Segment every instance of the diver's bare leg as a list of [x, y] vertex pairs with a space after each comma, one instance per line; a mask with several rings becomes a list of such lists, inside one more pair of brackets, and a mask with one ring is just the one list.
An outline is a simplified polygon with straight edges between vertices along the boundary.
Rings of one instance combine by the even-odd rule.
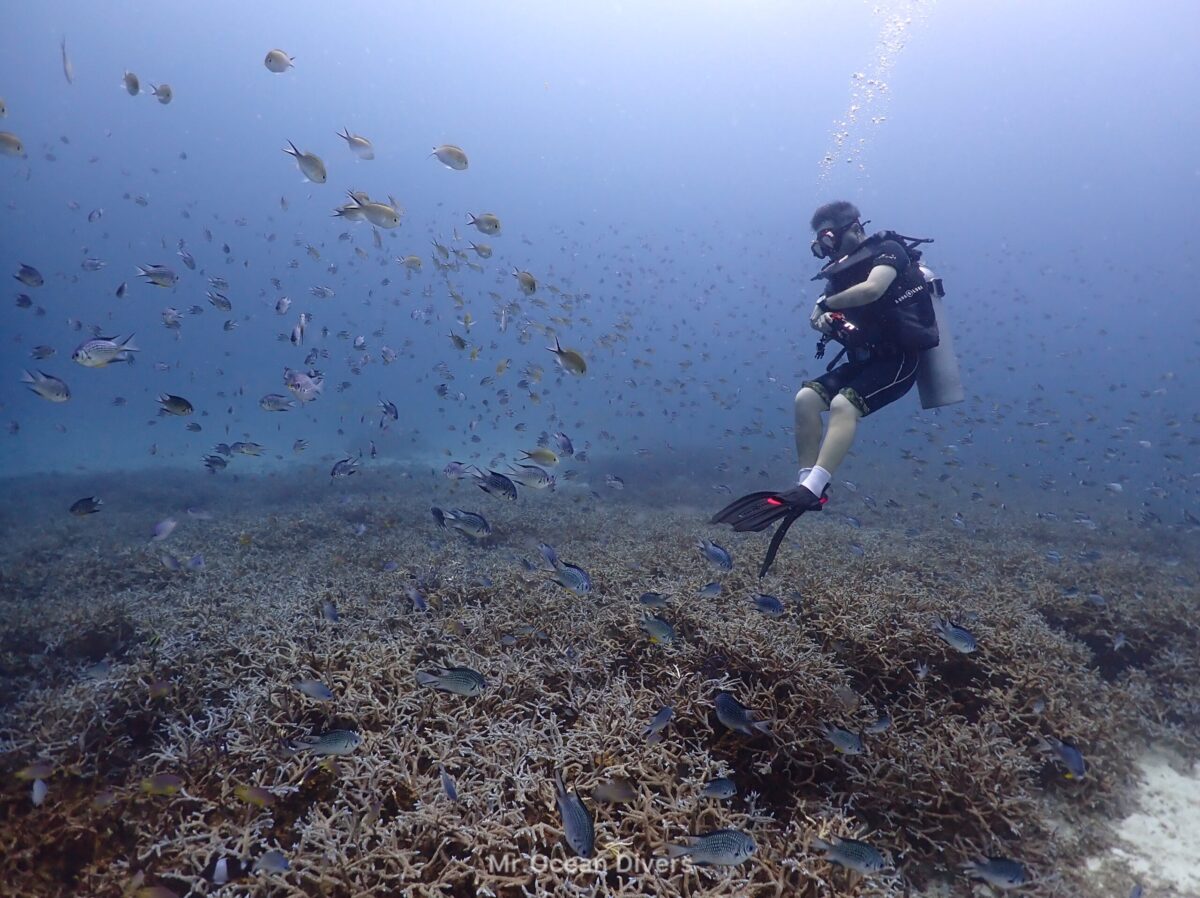
[[839, 394], [831, 401], [828, 427], [815, 464], [833, 474], [842, 463], [849, 452], [855, 438], [858, 421], [863, 416], [859, 409], [843, 395]]
[[796, 395], [794, 404], [795, 424], [795, 441], [799, 465], [803, 468], [811, 468], [817, 461], [822, 439], [822, 426], [821, 413], [826, 410], [825, 400], [814, 390], [806, 385]]

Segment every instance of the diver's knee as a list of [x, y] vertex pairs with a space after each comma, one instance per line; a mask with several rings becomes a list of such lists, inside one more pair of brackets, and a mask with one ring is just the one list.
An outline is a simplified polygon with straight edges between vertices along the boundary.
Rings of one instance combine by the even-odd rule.
[[806, 384], [795, 395], [794, 403], [797, 411], [809, 411], [820, 413], [829, 407], [828, 399], [812, 385]]
[[848, 415], [852, 416], [856, 419], [862, 417], [863, 413], [857, 404], [843, 393], [840, 393], [833, 398], [830, 404], [830, 414], [839, 416]]

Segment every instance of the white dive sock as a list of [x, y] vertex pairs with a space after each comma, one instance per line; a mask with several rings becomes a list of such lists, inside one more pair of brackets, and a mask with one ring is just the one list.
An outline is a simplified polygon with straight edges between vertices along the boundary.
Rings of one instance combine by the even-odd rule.
[[816, 496], [820, 497], [825, 488], [828, 486], [832, 476], [830, 472], [818, 465], [813, 467], [801, 484]]
[[802, 485], [805, 479], [813, 469], [810, 467], [803, 467], [799, 469], [796, 482], [797, 485]]

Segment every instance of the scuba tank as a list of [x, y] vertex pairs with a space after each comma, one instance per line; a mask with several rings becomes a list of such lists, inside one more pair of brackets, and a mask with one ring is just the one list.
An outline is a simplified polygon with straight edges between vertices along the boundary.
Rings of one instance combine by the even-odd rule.
[[930, 409], [961, 402], [965, 397], [957, 358], [942, 301], [945, 294], [942, 281], [923, 263], [917, 263], [928, 287], [936, 321], [939, 338], [937, 345], [920, 353], [916, 378], [922, 409]]

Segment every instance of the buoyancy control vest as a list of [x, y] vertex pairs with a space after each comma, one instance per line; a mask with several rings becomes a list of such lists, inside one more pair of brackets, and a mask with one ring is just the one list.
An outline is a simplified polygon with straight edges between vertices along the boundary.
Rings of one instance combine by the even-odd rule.
[[[933, 305], [933, 296], [938, 284], [928, 281], [919, 263], [922, 254], [918, 247], [933, 240], [926, 238], [911, 238], [886, 229], [871, 235], [853, 253], [825, 265], [812, 280], [824, 279], [832, 285], [837, 280], [844, 281], [831, 292], [838, 292], [866, 279], [883, 244], [890, 241], [898, 244], [907, 257], [907, 264], [897, 270], [897, 276], [882, 296], [873, 303], [847, 310], [847, 318], [859, 325], [857, 339], [836, 339], [848, 346], [870, 344], [895, 346], [905, 351], [921, 352], [936, 347], [939, 342], [938, 324]], [[848, 274], [855, 278], [848, 283], [840, 276]], [[852, 270], [862, 267], [861, 276]]]

